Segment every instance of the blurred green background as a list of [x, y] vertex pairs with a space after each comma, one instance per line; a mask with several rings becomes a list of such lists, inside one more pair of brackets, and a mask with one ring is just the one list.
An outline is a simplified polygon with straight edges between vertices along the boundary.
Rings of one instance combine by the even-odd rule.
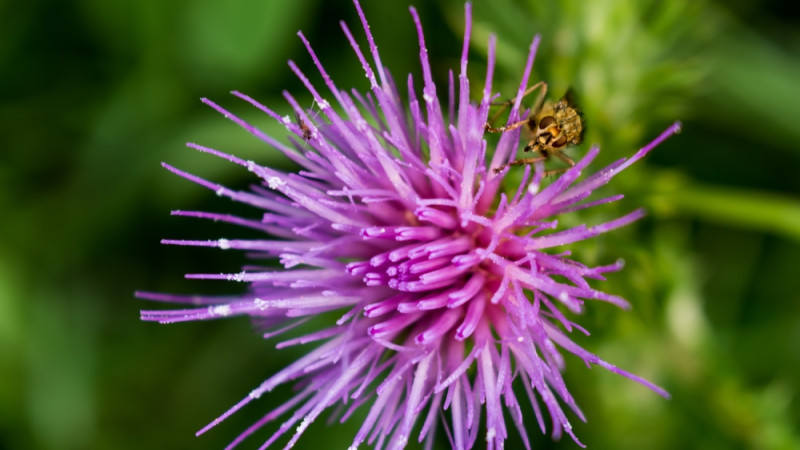
[[[311, 108], [311, 101], [285, 64], [291, 57], [308, 73], [315, 72], [295, 32], [302, 28], [341, 88], [369, 88], [336, 22], [344, 18], [364, 43], [352, 5], [346, 1], [297, 0], [75, 1], [42, 0], [23, 2], [0, 1], [0, 363], [0, 449], [221, 448], [291, 390], [277, 390], [198, 439], [193, 433], [298, 355], [261, 340], [245, 318], [164, 326], [138, 321], [139, 309], [160, 307], [133, 298], [134, 290], [235, 293], [242, 286], [182, 279], [183, 272], [235, 272], [245, 260], [237, 253], [159, 246], [159, 238], [203, 239], [248, 236], [234, 227], [168, 216], [171, 209], [256, 212], [234, 206], [160, 168], [161, 160], [215, 181], [243, 187], [252, 181], [246, 171], [185, 148], [186, 140], [208, 145], [266, 165], [289, 167], [276, 153], [197, 101], [206, 95], [280, 138], [285, 132], [227, 92], [241, 90], [284, 114], [289, 111], [279, 92], [287, 88]], [[674, 396], [669, 402], [628, 381], [568, 358], [567, 380], [588, 418], [586, 425], [572, 416], [578, 437], [592, 449], [646, 448], [751, 449], [800, 449], [800, 115], [800, 15], [789, 1], [604, 1], [476, 1], [471, 70], [474, 93], [483, 87], [487, 33], [499, 35], [495, 91], [514, 94], [532, 35], [543, 34], [534, 76], [549, 81], [553, 97], [574, 86], [587, 121], [587, 142], [601, 142], [603, 162], [629, 155], [679, 117], [685, 129], [612, 183], [605, 192], [626, 193], [624, 202], [563, 220], [595, 223], [644, 204], [648, 218], [575, 249], [583, 261], [605, 264], [624, 256], [628, 267], [597, 287], [628, 297], [634, 308], [627, 314], [598, 303], [581, 320], [594, 334], [577, 341], [606, 359], [666, 387]], [[419, 75], [417, 42], [406, 2], [363, 1], [385, 63], [399, 81], [409, 72]], [[438, 81], [458, 65], [464, 6], [455, 0], [417, 1]], [[315, 424], [297, 448], [346, 448], [358, 425], [357, 416], [345, 425]], [[534, 448], [578, 448], [567, 438], [555, 444], [530, 424]], [[242, 447], [255, 448], [275, 429], [268, 427]], [[440, 428], [437, 444], [448, 447]]]

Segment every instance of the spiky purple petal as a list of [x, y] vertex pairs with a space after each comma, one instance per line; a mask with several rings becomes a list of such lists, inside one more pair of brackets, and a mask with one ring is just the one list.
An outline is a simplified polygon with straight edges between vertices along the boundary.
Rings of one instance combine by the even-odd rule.
[[[286, 127], [292, 145], [285, 145], [208, 99], [202, 101], [300, 166], [299, 173], [287, 173], [193, 143], [189, 147], [244, 167], [262, 181], [249, 191], [235, 191], [164, 164], [168, 170], [232, 200], [262, 210], [259, 219], [216, 213], [176, 211], [172, 214], [226, 222], [265, 232], [266, 239], [163, 240], [165, 244], [243, 250], [253, 259], [279, 262], [283, 269], [250, 266], [237, 273], [187, 274], [187, 278], [247, 282], [248, 294], [227, 297], [185, 296], [140, 292], [140, 298], [188, 305], [187, 309], [142, 311], [142, 319], [164, 323], [246, 315], [263, 328], [265, 339], [289, 333], [276, 347], [316, 344], [308, 354], [271, 376], [237, 404], [197, 433], [201, 434], [280, 384], [297, 383], [297, 394], [262, 417], [231, 443], [232, 447], [271, 422], [284, 417], [263, 448], [288, 435], [287, 447], [292, 447], [311, 424], [329, 408], [338, 407], [333, 416], [345, 421], [357, 408], [367, 408], [367, 416], [353, 440], [353, 449], [363, 443], [402, 449], [412, 438], [430, 445], [440, 414], [450, 414], [443, 426], [454, 448], [471, 448], [482, 433], [488, 448], [501, 448], [508, 435], [505, 410], [528, 448], [530, 444], [522, 421], [527, 410], [512, 388], [521, 383], [542, 432], [546, 432], [548, 414], [554, 439], [567, 432], [578, 444], [564, 407], [585, 420], [563, 380], [564, 352], [633, 380], [668, 398], [666, 390], [604, 361], [570, 339], [573, 330], [589, 334], [569, 318], [595, 299], [627, 309], [625, 299], [593, 289], [588, 281], [622, 268], [622, 262], [588, 268], [557, 247], [579, 242], [633, 222], [645, 213], [639, 209], [605, 223], [558, 229], [558, 215], [619, 200], [620, 195], [587, 201], [592, 193], [680, 128], [678, 122], [628, 159], [622, 159], [581, 180], [581, 175], [600, 150], [596, 146], [558, 178], [546, 180], [542, 163], [522, 169], [523, 177], [511, 198], [500, 191], [508, 169], [496, 174], [493, 169], [513, 159], [519, 144], [519, 129], [501, 134], [491, 149], [483, 133], [491, 104], [496, 38], [489, 37], [488, 68], [479, 104], [472, 104], [467, 68], [472, 6], [465, 5], [466, 28], [457, 79], [450, 71], [445, 109], [434, 81], [418, 13], [410, 8], [420, 44], [421, 92], [408, 76], [408, 103], [404, 103], [380, 56], [358, 0], [354, 1], [369, 47], [365, 54], [347, 25], [340, 24], [370, 85], [366, 95], [337, 88], [303, 33], [298, 33], [337, 108], [333, 106], [295, 62], [288, 64], [310, 93], [319, 112], [305, 111], [289, 93], [283, 94], [300, 123], [280, 115], [243, 93], [232, 93]], [[518, 120], [540, 38], [533, 38], [517, 95], [508, 115], [509, 123]], [[329, 326], [304, 334], [291, 334], [310, 317], [333, 312]]]

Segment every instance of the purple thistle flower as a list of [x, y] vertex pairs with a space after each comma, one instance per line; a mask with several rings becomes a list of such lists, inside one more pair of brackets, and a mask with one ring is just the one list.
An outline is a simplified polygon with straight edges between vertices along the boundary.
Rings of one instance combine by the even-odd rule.
[[[243, 166], [262, 180], [249, 191], [235, 191], [164, 164], [168, 170], [228, 198], [265, 211], [259, 220], [206, 212], [176, 211], [172, 214], [232, 223], [265, 232], [265, 239], [193, 241], [165, 239], [162, 243], [246, 250], [254, 260], [279, 260], [282, 270], [252, 265], [232, 274], [188, 274], [191, 279], [219, 279], [248, 283], [248, 294], [230, 298], [138, 293], [141, 298], [193, 305], [190, 309], [142, 311], [143, 320], [165, 323], [247, 315], [265, 330], [264, 338], [280, 335], [320, 314], [339, 310], [326, 328], [279, 342], [277, 348], [320, 342], [315, 349], [274, 375], [197, 434], [205, 432], [253, 400], [281, 384], [294, 382], [299, 390], [290, 401], [273, 409], [231, 443], [230, 448], [269, 422], [288, 415], [263, 447], [293, 430], [286, 447], [292, 447], [311, 423], [332, 406], [343, 421], [361, 406], [369, 411], [352, 443], [403, 448], [410, 438], [432, 444], [433, 430], [441, 414], [453, 448], [470, 448], [482, 434], [489, 448], [502, 448], [508, 432], [503, 409], [529, 447], [523, 416], [528, 401], [543, 433], [549, 414], [554, 439], [566, 432], [577, 442], [564, 408], [585, 420], [563, 380], [564, 351], [642, 384], [665, 397], [669, 395], [660, 387], [610, 364], [576, 344], [568, 335], [574, 330], [589, 334], [566, 315], [583, 311], [586, 300], [601, 300], [626, 309], [626, 300], [591, 288], [588, 279], [603, 279], [604, 273], [622, 269], [622, 262], [591, 268], [573, 260], [557, 247], [587, 239], [633, 222], [645, 214], [640, 209], [603, 224], [557, 230], [557, 215], [622, 199], [622, 195], [584, 201], [596, 190], [680, 128], [677, 122], [630, 158], [619, 160], [587, 178], [576, 181], [600, 150], [593, 146], [579, 162], [546, 185], [542, 163], [522, 168], [523, 178], [511, 199], [500, 190], [508, 169], [496, 174], [493, 169], [513, 159], [519, 144], [519, 130], [501, 134], [488, 162], [484, 130], [493, 96], [491, 88], [495, 58], [495, 37], [489, 39], [488, 72], [479, 104], [470, 104], [470, 81], [466, 75], [472, 8], [466, 4], [466, 27], [458, 82], [450, 72], [445, 115], [432, 75], [419, 18], [414, 8], [410, 11], [418, 31], [423, 78], [421, 99], [408, 76], [408, 105], [401, 101], [397, 87], [382, 63], [362, 9], [355, 1], [370, 50], [365, 56], [346, 24], [340, 24], [365, 72], [371, 88], [366, 95], [340, 90], [332, 81], [303, 35], [299, 35], [340, 110], [335, 110], [293, 61], [288, 63], [319, 105], [319, 116], [304, 110], [289, 93], [283, 94], [300, 120], [283, 117], [242, 93], [233, 93], [282, 123], [296, 137], [286, 146], [207, 99], [203, 101], [297, 163], [302, 170], [290, 174], [195, 144], [187, 145]], [[516, 100], [510, 110], [508, 122], [519, 120], [521, 93], [525, 90], [539, 41], [538, 35], [532, 42]], [[516, 383], [527, 400], [512, 388]]]

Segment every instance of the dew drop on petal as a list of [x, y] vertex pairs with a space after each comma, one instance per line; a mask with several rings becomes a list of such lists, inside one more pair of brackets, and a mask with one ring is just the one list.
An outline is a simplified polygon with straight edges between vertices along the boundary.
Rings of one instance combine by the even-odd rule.
[[277, 189], [282, 186], [285, 185], [285, 181], [280, 178], [276, 176], [271, 176], [267, 178], [267, 180], [268, 186], [272, 189]]
[[226, 316], [230, 315], [231, 311], [231, 309], [230, 305], [225, 304], [227, 305], [219, 305], [214, 307], [212, 311], [213, 314], [217, 316]]
[[268, 302], [264, 300], [259, 298], [254, 298], [253, 303], [258, 309], [262, 310], [266, 310], [268, 307]]
[[240, 273], [233, 274], [228, 276], [228, 281], [232, 281], [241, 282], [244, 280], [245, 273], [244, 272], [240, 272]]

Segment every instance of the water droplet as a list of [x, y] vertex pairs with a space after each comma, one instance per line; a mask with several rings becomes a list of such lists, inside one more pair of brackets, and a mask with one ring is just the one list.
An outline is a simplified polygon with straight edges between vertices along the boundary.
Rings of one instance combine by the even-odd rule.
[[259, 298], [255, 298], [253, 301], [254, 306], [261, 310], [264, 310], [268, 308], [268, 302], [264, 300]]
[[231, 309], [230, 305], [220, 305], [213, 307], [212, 312], [213, 315], [222, 316], [226, 316], [230, 315], [231, 311]]
[[272, 189], [277, 189], [280, 187], [285, 185], [285, 181], [280, 178], [276, 176], [269, 176], [267, 180], [268, 186]]

